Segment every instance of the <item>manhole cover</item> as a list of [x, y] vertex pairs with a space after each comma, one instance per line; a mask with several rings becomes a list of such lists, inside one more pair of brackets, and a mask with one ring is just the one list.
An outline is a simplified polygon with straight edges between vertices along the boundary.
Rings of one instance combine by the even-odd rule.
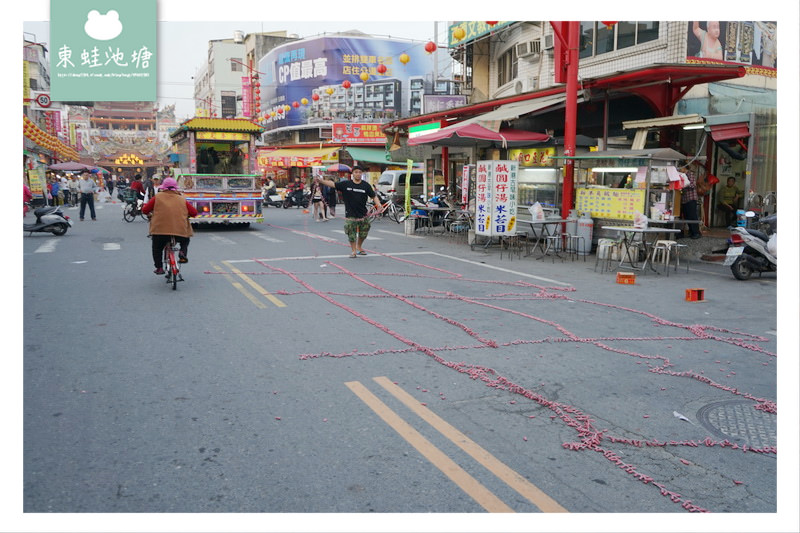
[[697, 418], [701, 425], [719, 437], [739, 444], [743, 443], [755, 448], [772, 447], [777, 447], [777, 416], [754, 408], [755, 402], [744, 400], [730, 400], [712, 403], [699, 409], [697, 413]]

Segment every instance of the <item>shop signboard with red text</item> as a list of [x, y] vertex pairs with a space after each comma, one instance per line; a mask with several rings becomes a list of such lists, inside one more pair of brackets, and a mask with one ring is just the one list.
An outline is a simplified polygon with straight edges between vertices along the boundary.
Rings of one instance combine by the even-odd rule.
[[475, 218], [476, 234], [490, 236], [502, 236], [516, 233], [517, 187], [518, 162], [505, 160], [489, 160], [487, 161], [478, 161], [476, 167], [476, 213]]

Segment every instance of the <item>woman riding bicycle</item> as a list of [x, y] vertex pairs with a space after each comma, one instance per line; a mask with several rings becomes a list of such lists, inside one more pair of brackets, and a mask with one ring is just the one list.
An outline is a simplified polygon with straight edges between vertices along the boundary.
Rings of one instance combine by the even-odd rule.
[[149, 233], [152, 238], [152, 254], [155, 268], [154, 273], [158, 275], [164, 275], [162, 255], [163, 247], [169, 243], [170, 237], [174, 236], [180, 246], [179, 257], [179, 263], [188, 263], [187, 255], [190, 238], [193, 234], [189, 221], [189, 217], [197, 216], [198, 211], [179, 193], [177, 181], [173, 178], [166, 178], [159, 188], [159, 192], [142, 207], [142, 213], [147, 214], [153, 213], [150, 219]]

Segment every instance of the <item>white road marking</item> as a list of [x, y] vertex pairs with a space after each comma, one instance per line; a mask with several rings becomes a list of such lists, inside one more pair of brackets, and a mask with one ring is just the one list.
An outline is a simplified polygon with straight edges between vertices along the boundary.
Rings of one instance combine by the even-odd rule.
[[390, 234], [396, 236], [408, 238], [421, 239], [427, 238], [425, 236], [417, 235], [407, 235], [403, 233], [395, 232], [387, 230], [374, 229], [370, 232], [375, 231]]
[[253, 233], [252, 235], [257, 238], [273, 243], [284, 243], [285, 241], [276, 238], [271, 236], [265, 235], [261, 233]]
[[54, 251], [59, 239], [52, 238], [47, 240], [34, 251], [34, 253], [49, 253]]
[[122, 246], [118, 243], [104, 243], [103, 246], [103, 250], [120, 250]]
[[232, 240], [217, 234], [210, 233], [206, 235], [208, 235], [211, 240], [219, 244], [232, 245], [238, 244]]
[[[481, 267], [487, 268], [541, 281], [564, 286], [572, 286], [572, 284], [513, 270], [486, 264], [457, 257], [430, 251], [418, 251], [414, 252], [386, 253], [371, 253], [361, 260], [369, 260], [370, 257], [375, 258], [382, 256], [394, 257], [397, 256], [434, 255], [448, 259], [462, 262]], [[269, 263], [274, 262], [298, 260], [309, 260], [332, 259], [348, 258], [350, 255], [329, 255], [327, 256], [302, 256], [250, 259], [236, 260], [227, 260], [228, 263], [246, 263], [260, 261]]]

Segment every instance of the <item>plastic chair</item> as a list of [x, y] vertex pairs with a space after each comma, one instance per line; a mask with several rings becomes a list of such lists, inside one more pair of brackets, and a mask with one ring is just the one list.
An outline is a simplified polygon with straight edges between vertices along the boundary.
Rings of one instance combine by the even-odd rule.
[[[665, 273], [669, 276], [670, 261], [674, 258], [676, 272], [680, 263], [680, 250], [688, 246], [684, 244], [679, 244], [673, 240], [658, 240], [655, 244], [652, 253], [652, 262], [659, 260], [663, 265]], [[688, 260], [686, 263], [688, 274]]]
[[601, 265], [601, 273], [614, 270], [611, 266], [615, 253], [619, 253], [620, 241], [612, 239], [599, 239], [596, 251], [596, 260], [594, 268], [596, 272], [598, 265]]

